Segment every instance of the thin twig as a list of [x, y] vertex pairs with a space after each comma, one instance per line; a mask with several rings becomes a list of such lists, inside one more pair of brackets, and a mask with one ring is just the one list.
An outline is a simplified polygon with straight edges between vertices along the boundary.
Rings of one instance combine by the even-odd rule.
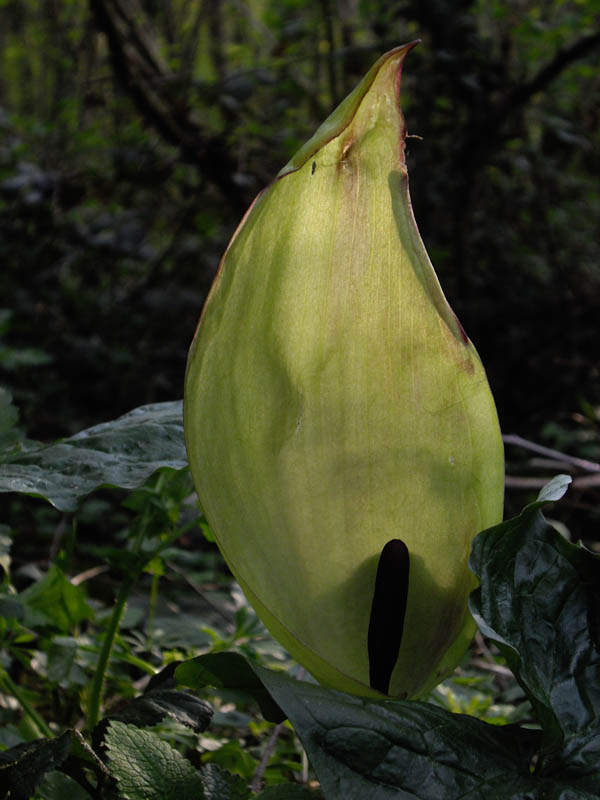
[[490, 663], [496, 663], [494, 657], [483, 636], [478, 629], [475, 634], [474, 640], [477, 647], [482, 653], [484, 658]]
[[197, 583], [190, 578], [187, 574], [172, 561], [165, 561], [166, 566], [172, 571], [181, 576], [186, 583], [196, 592], [209, 607], [231, 626], [234, 624], [234, 620], [232, 616], [227, 614], [208, 598], [206, 594]]
[[[527, 490], [539, 489], [546, 485], [551, 478], [549, 476], [545, 477], [521, 476], [505, 475], [505, 486], [510, 489]], [[575, 477], [570, 485], [572, 489], [582, 490], [600, 488], [600, 475], [583, 476]]]
[[50, 561], [52, 562], [56, 559], [66, 532], [67, 526], [67, 515], [62, 515], [58, 524], [55, 529], [50, 549]]
[[493, 654], [481, 632], [477, 631], [475, 635], [475, 642], [483, 657], [471, 659], [471, 664], [476, 667], [485, 671], [491, 672], [495, 677], [497, 684], [502, 688], [507, 688], [507, 680], [513, 677], [509, 668], [503, 665], [497, 664]]
[[[301, 750], [301, 764], [302, 762], [301, 781], [302, 785], [308, 785], [309, 767], [308, 757], [304, 747], [300, 742]], [[300, 681], [304, 680], [306, 674], [306, 670], [304, 667], [300, 666], [297, 674], [296, 679]]]
[[531, 490], [540, 489], [549, 482], [549, 478], [535, 477], [529, 477], [506, 475], [505, 478], [505, 487], [510, 489], [527, 490]]
[[515, 445], [546, 456], [557, 459], [564, 463], [570, 464], [579, 468], [587, 472], [600, 472], [600, 464], [584, 459], [568, 455], [556, 450], [538, 444], [525, 439], [517, 435], [509, 434], [502, 437], [505, 444]]
[[250, 787], [252, 792], [257, 792], [260, 790], [264, 773], [275, 748], [277, 740], [284, 726], [284, 722], [280, 722], [274, 728], [263, 753], [260, 761], [252, 779], [251, 785]]
[[505, 101], [505, 107], [509, 108], [518, 105], [523, 105], [535, 94], [543, 90], [563, 71], [575, 61], [582, 58], [600, 46], [600, 31], [591, 34], [585, 35], [566, 46], [557, 50], [552, 59], [542, 67], [532, 79], [514, 88]]
[[573, 488], [579, 489], [600, 488], [600, 475], [592, 475], [590, 476], [582, 476], [574, 478], [574, 479], [572, 484]]
[[309, 772], [309, 766], [308, 757], [304, 748], [302, 746], [301, 761], [302, 765], [301, 776], [301, 782], [304, 786], [308, 784]]
[[568, 464], [561, 460], [533, 456], [527, 461], [527, 466], [531, 468], [556, 471], [563, 471], [566, 469], [571, 470], [571, 465]]
[[81, 585], [84, 582], [110, 570], [110, 565], [98, 565], [88, 569], [71, 578], [70, 581], [72, 585], [77, 586]]
[[470, 663], [474, 666], [478, 667], [479, 669], [493, 673], [504, 678], [512, 678], [513, 674], [509, 668], [503, 665], [490, 662], [484, 659], [472, 659]]

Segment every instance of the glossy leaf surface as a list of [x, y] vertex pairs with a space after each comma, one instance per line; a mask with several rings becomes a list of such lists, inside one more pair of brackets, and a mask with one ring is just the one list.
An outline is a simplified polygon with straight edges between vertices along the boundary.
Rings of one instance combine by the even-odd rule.
[[545, 519], [540, 509], [545, 502], [558, 499], [571, 479], [560, 476], [542, 492], [538, 501], [529, 505], [520, 516], [483, 533], [475, 539], [471, 561], [472, 569], [481, 579], [482, 587], [473, 594], [471, 604], [474, 615], [483, 633], [497, 643], [515, 674], [525, 689], [544, 727], [545, 736], [543, 754], [548, 771], [552, 769], [552, 761], [558, 756], [567, 765], [571, 774], [600, 791], [600, 693], [600, 557], [564, 539]]
[[64, 440], [48, 445], [28, 441], [21, 452], [12, 452], [0, 465], [0, 492], [19, 492], [45, 498], [60, 511], [75, 511], [81, 499], [99, 487], [112, 486], [129, 489], [138, 487], [157, 470], [163, 467], [183, 469], [187, 464], [183, 435], [181, 400], [139, 407], [117, 419], [96, 425]]

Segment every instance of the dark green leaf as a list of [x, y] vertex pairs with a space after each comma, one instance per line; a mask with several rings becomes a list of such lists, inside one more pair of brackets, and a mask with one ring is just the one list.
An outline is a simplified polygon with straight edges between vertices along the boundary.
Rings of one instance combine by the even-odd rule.
[[200, 773], [180, 753], [158, 737], [155, 733], [116, 721], [111, 721], [105, 737], [110, 771], [117, 780], [121, 793], [130, 800], [200, 800], [204, 797]]
[[267, 787], [256, 796], [255, 800], [316, 800], [320, 795], [312, 791], [306, 787], [301, 786], [297, 784], [286, 783]]
[[236, 739], [227, 741], [216, 750], [212, 750], [204, 755], [205, 761], [215, 764], [228, 772], [233, 773], [246, 779], [249, 783], [252, 779], [258, 767], [259, 763], [247, 750], [243, 749], [242, 744]]
[[4, 370], [13, 371], [22, 368], [33, 367], [47, 364], [52, 362], [52, 357], [43, 351], [35, 348], [18, 348], [20, 349], [5, 347], [0, 345], [0, 361]]
[[89, 800], [90, 795], [70, 777], [58, 771], [54, 771], [43, 776], [35, 796], [41, 800], [69, 800]]
[[566, 541], [543, 517], [539, 506], [557, 496], [546, 491], [516, 518], [481, 533], [474, 541], [470, 567], [481, 580], [481, 588], [472, 594], [471, 609], [483, 633], [496, 642], [528, 695], [544, 728], [544, 747], [541, 772], [556, 770], [557, 765], [583, 788], [589, 787], [600, 793], [599, 763], [600, 759], [600, 557]]
[[6, 457], [7, 453], [16, 445], [20, 438], [20, 434], [16, 426], [18, 422], [19, 414], [17, 409], [12, 402], [12, 398], [10, 394], [7, 390], [0, 386], [0, 460]]
[[0, 753], [0, 797], [4, 797], [6, 792], [10, 793], [11, 800], [29, 800], [44, 774], [60, 768], [70, 756], [80, 759], [99, 768], [103, 767], [78, 731], [67, 731], [56, 739], [42, 739], [17, 745]]
[[426, 703], [415, 702], [371, 701], [291, 679], [284, 674], [253, 665], [234, 652], [198, 657], [177, 667], [176, 676], [181, 682], [199, 686], [204, 682], [228, 688], [243, 688], [264, 706], [284, 709], [304, 746], [321, 783], [325, 796], [331, 800], [401, 800], [406, 797], [426, 800], [456, 800], [468, 794], [470, 800], [496, 800], [523, 797], [540, 785], [530, 773], [530, 764], [539, 742], [538, 732], [489, 725], [471, 717], [456, 715]]
[[209, 726], [213, 711], [209, 703], [186, 692], [169, 689], [157, 689], [148, 692], [132, 701], [116, 713], [110, 715], [111, 720], [116, 720], [142, 727], [159, 724], [166, 716], [198, 732], [204, 731]]
[[68, 632], [75, 626], [81, 622], [92, 617], [93, 613], [91, 607], [86, 603], [84, 589], [71, 583], [57, 565], [53, 564], [45, 577], [22, 592], [19, 597], [25, 608], [25, 624], [31, 627], [51, 625], [55, 626], [64, 632]]
[[281, 674], [256, 666], [256, 673], [286, 712], [306, 750], [327, 798], [343, 797], [347, 800], [398, 800], [404, 798], [420, 798], [424, 800], [457, 800], [468, 795], [470, 800], [497, 800], [523, 796], [535, 790], [535, 782], [530, 773], [530, 763], [538, 741], [536, 733], [515, 728], [492, 726], [468, 716], [456, 715], [422, 702], [372, 701], [292, 680]]
[[10, 571], [11, 558], [10, 553], [12, 542], [12, 538], [10, 535], [10, 529], [7, 525], [0, 524], [0, 569], [4, 571], [8, 575]]
[[213, 653], [184, 662], [178, 666], [175, 672], [178, 682], [191, 688], [198, 689], [208, 686], [220, 688], [233, 688], [251, 695], [258, 703], [265, 719], [271, 722], [282, 722], [287, 716], [273, 699], [270, 693], [249, 663], [244, 657], [236, 653]]
[[25, 607], [20, 601], [12, 597], [2, 596], [0, 599], [0, 617], [7, 619], [14, 619], [18, 621], [23, 621], [25, 614]]
[[204, 790], [204, 796], [205, 800], [245, 800], [251, 796], [246, 783], [242, 778], [227, 771], [214, 764], [209, 763], [202, 770], [202, 779]]
[[57, 739], [49, 740], [39, 740], [22, 744], [0, 753], [0, 786], [5, 787], [10, 793], [10, 797], [16, 800], [29, 800], [35, 789], [45, 772], [52, 771], [62, 764], [68, 756], [70, 748], [70, 735], [67, 733]]
[[97, 425], [59, 442], [50, 445], [30, 444], [22, 452], [11, 455], [0, 467], [0, 492], [20, 492], [45, 498], [61, 511], [74, 511], [82, 498], [103, 485], [131, 489], [142, 485], [149, 476], [160, 468], [167, 467], [178, 470], [187, 466], [183, 430], [181, 401], [142, 406], [115, 420]]
[[73, 683], [77, 683], [81, 684], [85, 683], [85, 674], [76, 663], [78, 644], [77, 639], [73, 637], [59, 636], [55, 636], [47, 647], [47, 677], [49, 681], [65, 684]]

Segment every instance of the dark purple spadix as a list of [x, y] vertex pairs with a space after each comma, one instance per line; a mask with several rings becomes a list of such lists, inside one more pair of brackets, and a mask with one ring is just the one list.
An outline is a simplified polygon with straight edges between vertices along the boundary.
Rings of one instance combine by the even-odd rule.
[[407, 603], [410, 559], [408, 549], [401, 539], [391, 539], [384, 547], [379, 558], [372, 604], [368, 635], [368, 644], [370, 683], [371, 687], [385, 694], [389, 694], [389, 682], [398, 657], [402, 636]]

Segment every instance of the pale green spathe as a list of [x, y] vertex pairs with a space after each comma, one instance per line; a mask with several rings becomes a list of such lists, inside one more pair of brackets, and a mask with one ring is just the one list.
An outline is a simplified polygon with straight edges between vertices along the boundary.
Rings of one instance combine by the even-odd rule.
[[399, 105], [399, 78], [409, 44], [383, 56], [354, 91], [253, 203], [231, 241], [208, 299], [189, 356], [184, 407], [188, 457], [200, 500], [230, 569], [273, 634], [325, 685], [370, 696], [367, 633], [377, 559], [386, 541], [400, 537], [410, 550], [409, 595], [402, 643], [389, 694], [414, 697], [439, 681], [461, 656], [474, 629], [466, 603], [474, 581], [466, 565], [473, 535], [502, 519], [503, 451], [495, 408], [482, 364], [446, 301], [421, 240], [411, 211], [404, 155], [405, 124]]

